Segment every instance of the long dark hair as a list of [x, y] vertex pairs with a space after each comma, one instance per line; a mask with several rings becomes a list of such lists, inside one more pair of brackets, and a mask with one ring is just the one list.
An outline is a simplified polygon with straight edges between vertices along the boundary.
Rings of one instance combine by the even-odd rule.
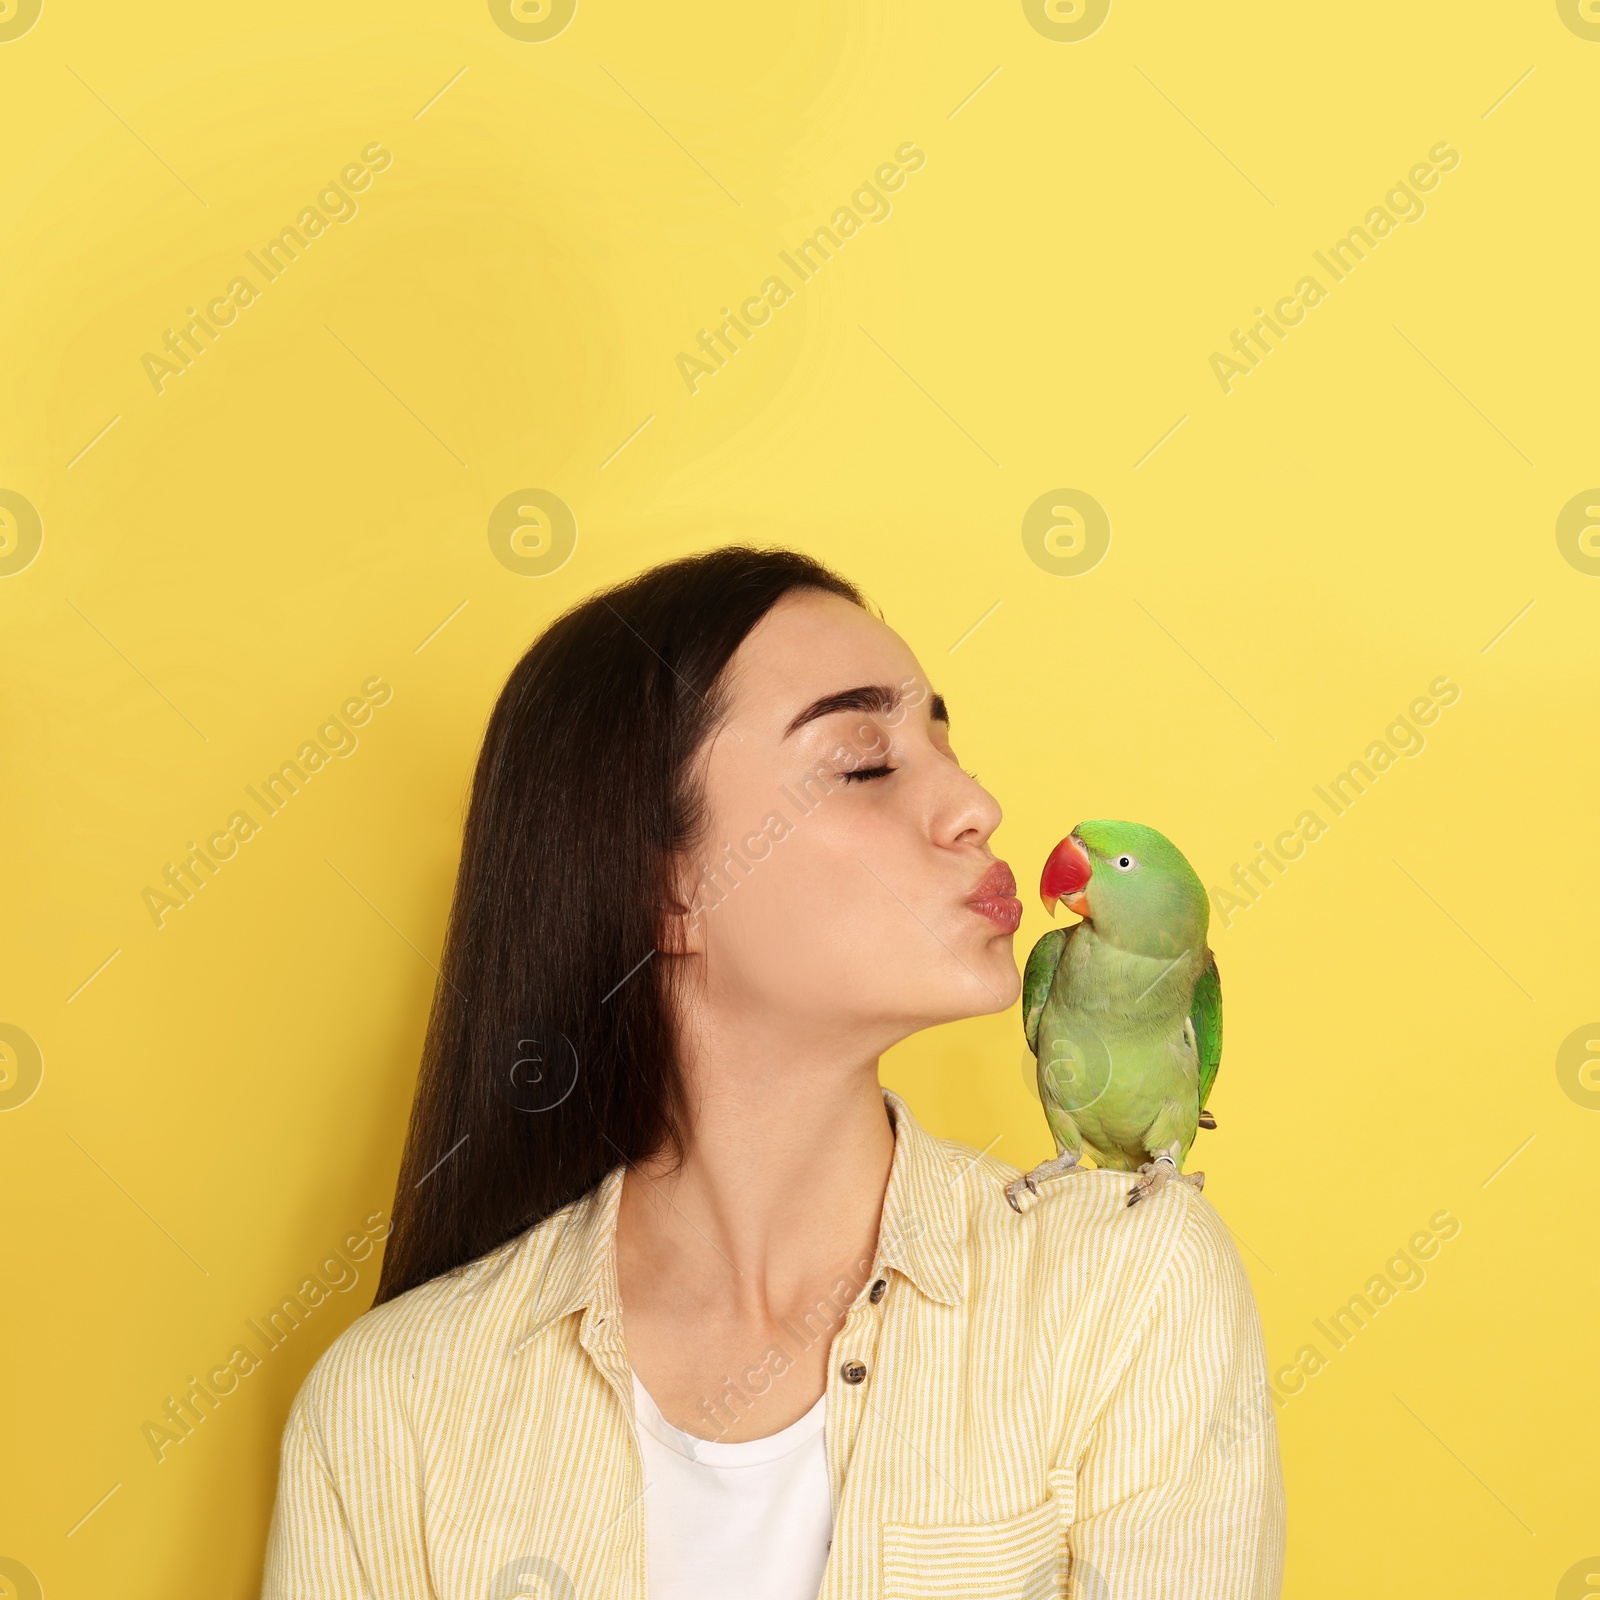
[[702, 839], [706, 812], [693, 758], [721, 716], [721, 674], [739, 645], [775, 603], [795, 588], [819, 589], [864, 605], [857, 588], [809, 556], [789, 550], [732, 546], [660, 565], [568, 609], [533, 643], [513, 671], [489, 719], [474, 776], [456, 885], [393, 1208], [394, 1218], [375, 1305], [478, 1258], [587, 1192], [615, 1165], [667, 1152], [681, 1160], [685, 1132], [683, 1087], [674, 1033], [673, 960], [654, 957], [666, 916], [676, 909], [674, 862]]

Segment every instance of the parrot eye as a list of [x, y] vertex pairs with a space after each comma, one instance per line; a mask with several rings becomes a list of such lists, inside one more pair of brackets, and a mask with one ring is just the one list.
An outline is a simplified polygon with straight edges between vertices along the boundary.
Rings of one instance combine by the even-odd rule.
[[1115, 859], [1114, 865], [1122, 872], [1132, 872], [1139, 864], [1135, 857], [1127, 854], [1123, 854]]

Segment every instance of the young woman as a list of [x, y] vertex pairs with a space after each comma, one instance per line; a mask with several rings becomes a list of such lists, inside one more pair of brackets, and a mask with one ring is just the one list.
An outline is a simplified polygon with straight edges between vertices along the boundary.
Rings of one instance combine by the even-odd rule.
[[947, 1596], [1263, 1600], [1279, 1592], [1283, 1498], [1257, 1311], [1225, 1226], [1195, 1188], [1177, 1183], [1130, 1209], [1125, 1174], [1089, 1171], [1048, 1183], [1020, 1217], [1004, 1197], [1015, 1166], [929, 1134], [877, 1075], [886, 1048], [931, 1024], [1008, 1009], [1018, 998], [1015, 883], [989, 846], [1002, 812], [952, 750], [949, 712], [908, 647], [839, 576], [794, 551], [729, 548], [657, 567], [559, 617], [517, 665], [490, 719], [475, 775], [459, 874], [377, 1304], [332, 1345], [307, 1379], [288, 1417], [267, 1565], [266, 1598], [828, 1600]]

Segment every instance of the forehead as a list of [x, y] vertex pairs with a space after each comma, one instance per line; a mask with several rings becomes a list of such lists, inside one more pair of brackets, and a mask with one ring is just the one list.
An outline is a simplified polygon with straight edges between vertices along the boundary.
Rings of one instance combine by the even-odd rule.
[[731, 661], [728, 676], [729, 710], [732, 715], [753, 715], [785, 722], [794, 712], [827, 693], [866, 683], [903, 684], [908, 678], [921, 682], [922, 672], [912, 651], [893, 629], [873, 615], [841, 597], [823, 591], [794, 591], [776, 604], [746, 638]]

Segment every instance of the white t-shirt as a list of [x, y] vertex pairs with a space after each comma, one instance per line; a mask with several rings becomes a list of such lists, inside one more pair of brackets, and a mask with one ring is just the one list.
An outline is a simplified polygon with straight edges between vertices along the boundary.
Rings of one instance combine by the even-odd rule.
[[826, 1394], [800, 1419], [772, 1436], [736, 1443], [703, 1440], [668, 1424], [635, 1373], [633, 1380], [637, 1435], [642, 1453], [645, 1485], [647, 1591], [651, 1600], [816, 1600], [832, 1534], [831, 1500], [824, 1437]]

